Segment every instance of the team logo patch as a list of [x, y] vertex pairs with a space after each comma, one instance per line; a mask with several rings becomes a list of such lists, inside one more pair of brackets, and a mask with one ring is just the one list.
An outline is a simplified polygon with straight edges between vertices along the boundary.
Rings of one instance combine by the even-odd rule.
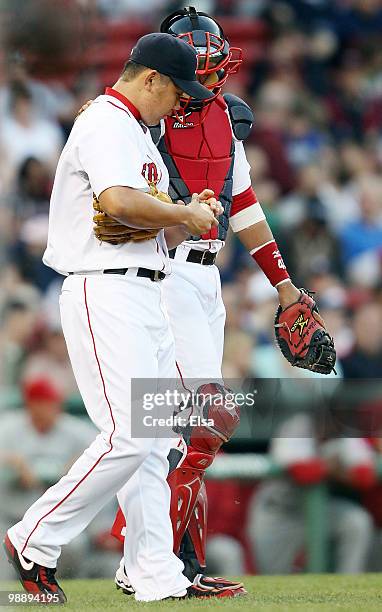
[[156, 185], [161, 179], [162, 177], [162, 173], [160, 169], [158, 169], [158, 168], [154, 162], [148, 162], [150, 163], [145, 163], [142, 168], [142, 175], [148, 183]]
[[293, 333], [297, 329], [299, 329], [299, 333], [300, 337], [301, 337], [304, 330], [305, 326], [307, 326], [309, 319], [304, 319], [303, 313], [302, 315], [301, 313], [294, 323], [291, 328], [291, 332]]

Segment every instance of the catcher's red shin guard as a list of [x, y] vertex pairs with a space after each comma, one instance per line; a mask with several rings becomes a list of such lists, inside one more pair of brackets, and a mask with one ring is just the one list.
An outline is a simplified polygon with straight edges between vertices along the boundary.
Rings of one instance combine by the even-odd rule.
[[[187, 405], [191, 418], [194, 407], [195, 412], [194, 416], [199, 416], [205, 420], [193, 426], [189, 417], [187, 426], [182, 429], [183, 439], [176, 448], [171, 449], [168, 457], [170, 466], [168, 481], [171, 491], [170, 514], [173, 528], [174, 540], [174, 552], [179, 555], [182, 540], [187, 534], [187, 540], [194, 552], [200, 567], [205, 567], [206, 526], [207, 522], [207, 500], [203, 483], [205, 471], [211, 464], [222, 444], [231, 438], [239, 422], [239, 410], [234, 401], [234, 397], [231, 391], [216, 383], [211, 383], [200, 386], [194, 397], [203, 399], [197, 406]], [[112, 534], [123, 543], [124, 537], [125, 517], [119, 508], [112, 529]]]
[[[181, 541], [189, 525], [203, 482], [205, 471], [211, 464], [222, 444], [230, 439], [239, 422], [239, 410], [234, 402], [233, 392], [216, 383], [209, 383], [199, 387], [192, 400], [197, 400], [185, 407], [184, 411], [190, 410], [187, 425], [180, 430], [187, 445], [187, 454], [179, 459], [178, 463], [171, 466], [171, 459], [168, 480], [171, 490], [170, 516], [172, 521], [174, 537], [174, 553], [179, 554]], [[205, 542], [205, 535], [195, 541], [195, 551], [198, 555], [200, 564], [205, 565]], [[201, 495], [199, 509], [203, 508], [202, 516], [195, 517], [196, 523], [200, 525], [200, 519], [205, 516], [204, 532], [206, 527], [206, 506]], [[192, 523], [190, 537], [199, 531]], [[192, 425], [192, 417], [197, 417], [204, 420], [196, 421], [197, 425]]]

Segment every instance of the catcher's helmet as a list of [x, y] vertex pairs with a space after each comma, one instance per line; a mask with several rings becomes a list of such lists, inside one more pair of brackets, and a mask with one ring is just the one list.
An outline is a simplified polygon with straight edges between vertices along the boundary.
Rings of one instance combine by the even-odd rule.
[[[169, 33], [182, 39], [194, 47], [198, 55], [197, 74], [204, 85], [214, 92], [215, 96], [219, 95], [222, 87], [230, 74], [237, 72], [242, 62], [242, 50], [235, 47], [230, 47], [229, 42], [221, 27], [215, 20], [205, 13], [198, 11], [193, 7], [187, 7], [170, 14], [161, 24], [159, 31]], [[187, 108], [195, 107], [195, 103], [191, 102]], [[207, 103], [214, 99], [210, 98]]]

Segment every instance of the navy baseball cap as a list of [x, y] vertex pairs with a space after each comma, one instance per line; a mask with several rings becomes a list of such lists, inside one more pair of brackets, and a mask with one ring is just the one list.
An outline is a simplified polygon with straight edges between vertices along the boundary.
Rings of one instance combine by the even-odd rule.
[[160, 73], [169, 77], [185, 93], [193, 98], [200, 100], [205, 100], [214, 96], [213, 92], [208, 89], [198, 82], [196, 75], [197, 63], [197, 53], [195, 49], [185, 42], [167, 33], [151, 33], [140, 38], [133, 49], [130, 56], [130, 60], [134, 62], [156, 70]]

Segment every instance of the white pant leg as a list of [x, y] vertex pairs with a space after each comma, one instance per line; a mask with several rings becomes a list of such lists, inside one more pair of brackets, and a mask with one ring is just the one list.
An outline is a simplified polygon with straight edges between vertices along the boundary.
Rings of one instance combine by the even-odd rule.
[[[173, 536], [170, 520], [164, 528], [158, 528], [157, 514], [165, 511], [169, 518], [170, 504], [170, 490], [166, 480], [168, 472], [168, 462], [162, 458], [169, 450], [169, 439], [158, 439], [152, 453], [135, 473], [118, 494], [118, 499], [126, 518], [126, 533], [124, 548], [125, 569], [130, 581], [136, 592], [135, 597], [137, 601], [146, 601], [163, 598], [167, 596], [184, 594], [186, 587], [190, 585], [188, 579], [181, 574], [182, 580], [177, 577], [184, 569], [184, 563], [174, 554], [169, 558], [167, 547], [170, 539], [172, 550]], [[163, 489], [161, 497], [157, 493], [159, 486]]]
[[214, 288], [214, 301], [210, 308], [209, 319], [209, 323], [214, 343], [220, 370], [222, 366], [224, 346], [224, 332], [226, 317], [226, 311], [222, 296], [222, 291], [220, 274], [219, 269], [215, 266], [211, 266], [211, 278], [213, 273], [215, 277]]
[[203, 266], [199, 264], [174, 260], [172, 264], [173, 272], [163, 285], [166, 304], [175, 341], [176, 359], [183, 377], [197, 379], [203, 382], [221, 379], [221, 366], [223, 353], [225, 314], [225, 310], [221, 295], [221, 288], [219, 272], [216, 266]]
[[[151, 438], [130, 438], [130, 379], [134, 377], [156, 378], [159, 374], [158, 359], [161, 345], [166, 344], [167, 350], [160, 359], [167, 359], [167, 369], [174, 360], [171, 334], [161, 308], [161, 289], [149, 280], [114, 275], [84, 276], [74, 275], [65, 280], [60, 302], [63, 327], [74, 372], [89, 415], [102, 432], [59, 482], [48, 490], [26, 513], [23, 519], [10, 530], [9, 535], [16, 548], [28, 558], [49, 567], [55, 567], [61, 546], [79, 534], [97, 513], [112, 497], [147, 458], [152, 470], [157, 464], [158, 476], [151, 483], [150, 496], [157, 500], [155, 531], [164, 533], [162, 545], [163, 565], [172, 573], [172, 583], [179, 582], [179, 589], [183, 588], [184, 580], [177, 563], [173, 561], [171, 525], [166, 505], [169, 494], [164, 466], [169, 445]], [[155, 590], [162, 567], [157, 567], [157, 576], [151, 576], [152, 584], [149, 599]], [[136, 555], [140, 555], [140, 548], [137, 544]], [[150, 575], [145, 582], [150, 584]]]
[[[171, 521], [158, 527], [158, 515], [164, 512], [169, 518], [170, 502], [170, 489], [167, 482], [168, 466], [167, 455], [174, 440], [158, 437], [149, 456], [142, 464], [118, 494], [118, 500], [127, 520], [124, 548], [124, 558], [125, 570], [135, 590], [135, 598], [139, 601], [146, 601], [185, 593], [185, 588], [191, 584], [181, 573], [185, 566], [172, 551], [173, 537]], [[174, 379], [174, 347], [166, 336], [162, 343], [158, 357], [158, 369], [159, 389], [163, 380], [165, 389], [167, 379]], [[168, 554], [168, 541], [171, 542], [171, 555]], [[172, 356], [171, 361], [166, 357], [169, 350]], [[162, 303], [164, 314], [168, 318], [164, 303]], [[158, 436], [162, 436], [159, 428]], [[157, 495], [160, 487], [161, 495]], [[162, 435], [167, 435], [164, 429]]]
[[[199, 384], [213, 380], [220, 380], [224, 337], [225, 310], [221, 296], [221, 289], [219, 272], [215, 266], [203, 266], [186, 262], [172, 261], [173, 273], [162, 284], [166, 306], [175, 340], [176, 357], [183, 377], [197, 379]], [[142, 481], [147, 483], [150, 477], [155, 475], [146, 470], [146, 461], [118, 494], [118, 500], [126, 519], [125, 556], [125, 569], [134, 588], [138, 569], [128, 560], [134, 557], [135, 551], [130, 535], [138, 528], [138, 519], [141, 514], [156, 510], [155, 502], [151, 508], [142, 508], [143, 501], [139, 494]], [[172, 375], [162, 370], [162, 377], [166, 378]], [[173, 440], [171, 445], [176, 447], [179, 441]], [[159, 534], [152, 534], [155, 539]], [[168, 512], [170, 499], [168, 499]]]

